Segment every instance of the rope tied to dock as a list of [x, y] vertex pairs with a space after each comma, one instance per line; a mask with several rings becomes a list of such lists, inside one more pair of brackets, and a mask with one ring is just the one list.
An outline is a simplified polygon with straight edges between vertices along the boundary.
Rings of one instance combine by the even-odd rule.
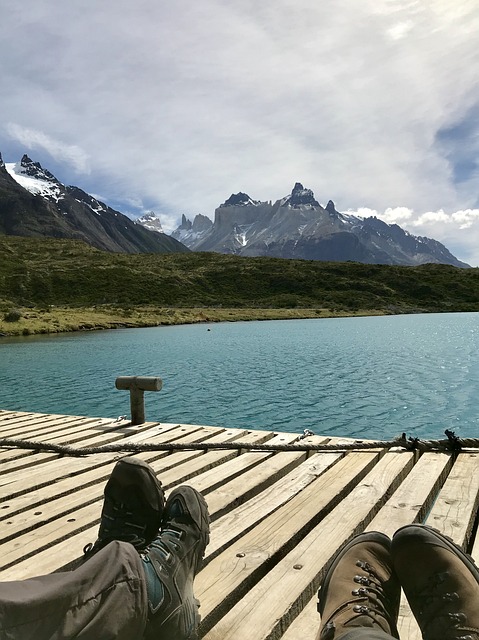
[[220, 443], [204, 441], [187, 443], [181, 442], [155, 443], [133, 443], [123, 442], [91, 447], [75, 447], [60, 444], [19, 439], [0, 438], [0, 448], [15, 448], [40, 452], [50, 452], [65, 456], [77, 457], [105, 453], [136, 453], [158, 451], [172, 452], [177, 451], [194, 451], [229, 450], [267, 452], [290, 451], [324, 452], [333, 451], [356, 451], [360, 450], [401, 448], [408, 451], [431, 452], [448, 452], [457, 453], [464, 449], [479, 449], [479, 439], [457, 437], [453, 431], [446, 430], [445, 434], [448, 438], [439, 440], [422, 440], [416, 437], [408, 437], [404, 432], [400, 437], [386, 441], [359, 441], [344, 443], [318, 444], [302, 442], [310, 433], [305, 436], [299, 436], [298, 443], [284, 444], [254, 443], [233, 441]]

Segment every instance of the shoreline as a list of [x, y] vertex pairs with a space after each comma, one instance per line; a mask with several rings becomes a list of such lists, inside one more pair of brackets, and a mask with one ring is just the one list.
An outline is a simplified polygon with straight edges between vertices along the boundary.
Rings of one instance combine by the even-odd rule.
[[83, 331], [95, 331], [117, 329], [204, 323], [273, 320], [333, 318], [391, 315], [395, 312], [391, 310], [358, 309], [350, 311], [321, 308], [295, 308], [273, 309], [247, 308], [183, 308], [144, 306], [125, 309], [107, 305], [101, 306], [77, 308], [62, 307], [36, 308], [18, 308], [19, 319], [8, 321], [0, 315], [0, 337], [11, 337]]

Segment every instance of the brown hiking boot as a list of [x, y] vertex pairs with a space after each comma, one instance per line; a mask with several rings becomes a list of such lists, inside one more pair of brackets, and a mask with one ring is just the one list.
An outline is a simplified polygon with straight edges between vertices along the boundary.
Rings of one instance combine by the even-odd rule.
[[427, 526], [415, 524], [400, 528], [394, 536], [392, 543], [392, 556], [395, 569], [412, 611], [420, 627], [424, 640], [479, 640], [479, 571], [472, 559], [462, 551], [460, 547], [437, 531]]
[[319, 593], [318, 611], [321, 615], [321, 627], [316, 640], [325, 640], [338, 639], [350, 630], [359, 627], [381, 630], [398, 638], [396, 623], [399, 609], [400, 587], [393, 570], [390, 554], [391, 540], [385, 535], [378, 532], [367, 532], [357, 536], [340, 550], [327, 572]]
[[144, 636], [145, 640], [196, 640], [200, 619], [199, 610], [199, 601], [194, 597], [193, 588], [194, 579], [201, 566], [206, 547], [209, 541], [209, 518], [207, 505], [202, 495], [192, 487], [180, 486], [172, 491], [166, 502], [161, 532], [143, 557], [146, 578], [149, 607], [149, 616]]

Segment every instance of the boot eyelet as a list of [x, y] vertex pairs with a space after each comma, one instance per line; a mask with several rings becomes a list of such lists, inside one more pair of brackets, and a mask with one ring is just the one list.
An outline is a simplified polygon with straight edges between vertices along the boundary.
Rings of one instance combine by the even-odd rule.
[[354, 605], [353, 607], [353, 611], [357, 613], [367, 613], [369, 612], [369, 608], [367, 606], [361, 605]]

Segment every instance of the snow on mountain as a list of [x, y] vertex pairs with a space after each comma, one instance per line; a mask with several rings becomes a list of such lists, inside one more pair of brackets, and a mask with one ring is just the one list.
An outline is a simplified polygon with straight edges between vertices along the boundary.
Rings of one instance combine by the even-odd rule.
[[383, 264], [414, 265], [428, 263], [443, 263], [463, 267], [469, 266], [457, 260], [440, 242], [426, 238], [416, 238], [396, 225], [390, 225], [376, 218], [360, 218], [353, 215], [338, 212], [332, 200], [323, 208], [315, 198], [312, 190], [296, 182], [290, 194], [273, 203], [253, 200], [247, 193], [233, 194], [216, 209], [214, 223], [205, 216], [196, 216], [192, 222], [183, 215], [181, 224], [171, 235], [194, 251], [209, 251], [246, 256], [265, 256], [317, 260], [342, 261], [350, 260], [367, 263]]
[[64, 194], [61, 183], [47, 170], [43, 169], [39, 163], [33, 162], [25, 153], [19, 163], [5, 163], [6, 170], [17, 183], [34, 195], [39, 195], [55, 202], [57, 202], [63, 198]]
[[152, 211], [136, 219], [134, 222], [141, 225], [146, 228], [152, 231], [155, 231], [159, 233], [163, 233], [163, 230], [160, 219], [153, 211]]
[[8, 163], [0, 162], [0, 233], [23, 236], [67, 238], [83, 241], [101, 250], [130, 253], [168, 253], [189, 251], [185, 246], [169, 236], [156, 230], [152, 231], [139, 224], [135, 224], [129, 217], [111, 208], [92, 195], [75, 186], [65, 186], [56, 179], [54, 175], [24, 154], [19, 163]]
[[172, 237], [189, 247], [198, 243], [206, 236], [207, 236], [213, 225], [211, 219], [204, 215], [200, 214], [196, 215], [192, 223], [183, 213], [182, 217], [182, 221], [178, 228], [171, 233]]

